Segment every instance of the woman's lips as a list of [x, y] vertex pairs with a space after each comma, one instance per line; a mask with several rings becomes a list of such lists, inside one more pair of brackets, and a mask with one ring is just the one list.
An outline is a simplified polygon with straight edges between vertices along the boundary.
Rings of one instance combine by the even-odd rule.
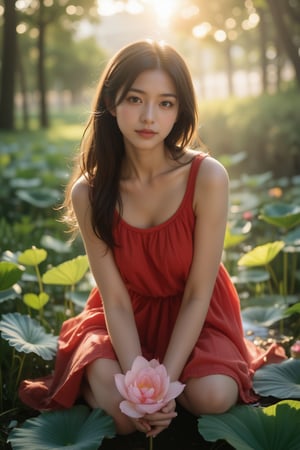
[[136, 133], [140, 136], [144, 138], [150, 138], [157, 134], [158, 133], [150, 129], [142, 129], [140, 130], [136, 130]]

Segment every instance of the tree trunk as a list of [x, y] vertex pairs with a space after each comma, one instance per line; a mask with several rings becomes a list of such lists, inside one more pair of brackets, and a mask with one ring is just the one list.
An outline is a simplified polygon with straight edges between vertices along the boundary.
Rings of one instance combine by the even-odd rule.
[[14, 122], [14, 105], [15, 83], [16, 55], [16, 27], [17, 21], [15, 5], [15, 0], [4, 0], [4, 16], [3, 37], [2, 60], [2, 73], [0, 91], [0, 129], [7, 130], [13, 130], [15, 125]]
[[16, 67], [18, 72], [19, 78], [20, 90], [22, 97], [22, 105], [23, 125], [24, 129], [28, 129], [29, 127], [29, 113], [27, 95], [27, 90], [26, 75], [24, 69], [22, 57], [22, 55], [20, 51], [18, 43], [17, 42], [16, 49], [17, 61], [17, 65]]
[[38, 51], [39, 53], [38, 60], [38, 65], [37, 69], [38, 73], [38, 87], [39, 91], [40, 113], [40, 126], [43, 128], [47, 128], [49, 125], [46, 97], [47, 88], [46, 88], [45, 65], [45, 36], [46, 24], [44, 18], [44, 5], [43, 0], [40, 0], [39, 19]]
[[284, 16], [285, 10], [281, 0], [267, 0], [271, 14], [273, 18], [274, 23], [278, 33], [278, 36], [282, 43], [284, 47], [289, 58], [293, 65], [298, 85], [300, 86], [300, 61], [297, 47], [293, 43], [292, 37], [290, 33], [289, 28], [284, 20]]
[[282, 70], [283, 62], [282, 47], [281, 43], [278, 38], [277, 38], [275, 42], [277, 58], [276, 56], [276, 72], [277, 76], [276, 77], [276, 81], [277, 91], [279, 91], [281, 90], [282, 82]]
[[267, 50], [267, 37], [266, 26], [267, 26], [266, 22], [265, 11], [261, 9], [259, 10], [260, 20], [259, 28], [260, 38], [260, 57], [261, 65], [262, 87], [262, 93], [266, 93], [268, 89], [267, 67], [268, 66], [266, 54]]

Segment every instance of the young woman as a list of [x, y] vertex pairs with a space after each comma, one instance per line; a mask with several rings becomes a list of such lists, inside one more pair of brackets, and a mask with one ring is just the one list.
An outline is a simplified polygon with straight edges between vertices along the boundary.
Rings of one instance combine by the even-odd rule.
[[[228, 176], [223, 166], [206, 153], [191, 149], [197, 134], [197, 106], [190, 74], [182, 57], [169, 45], [151, 41], [140, 41], [124, 47], [110, 61], [99, 83], [92, 112], [84, 136], [78, 163], [67, 191], [65, 204], [70, 223], [79, 228], [97, 287], [93, 289], [83, 312], [63, 323], [54, 374], [45, 379], [23, 382], [19, 391], [23, 401], [40, 410], [72, 406], [81, 395], [91, 407], [101, 407], [114, 418], [118, 433], [130, 433], [137, 429], [155, 436], [167, 427], [176, 415], [174, 400], [158, 412], [138, 420], [125, 416], [119, 409], [121, 398], [114, 381], [114, 374], [128, 371], [137, 355], [157, 359], [164, 364], [172, 381], [179, 380], [187, 385], [177, 400], [182, 406], [195, 415], [224, 412], [239, 401], [247, 403], [257, 400], [251, 388], [251, 357], [244, 339], [237, 293], [221, 261], [228, 203]], [[255, 364], [263, 364], [262, 356]]]

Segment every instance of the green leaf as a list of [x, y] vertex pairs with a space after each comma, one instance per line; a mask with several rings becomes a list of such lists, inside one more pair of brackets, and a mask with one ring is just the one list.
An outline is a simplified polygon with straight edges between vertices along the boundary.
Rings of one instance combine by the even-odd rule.
[[[249, 306], [272, 307], [279, 307], [277, 306], [286, 307], [296, 302], [297, 302], [298, 298], [296, 295], [289, 295], [285, 296], [281, 295], [261, 295], [263, 296], [259, 296], [251, 297], [240, 301], [243, 301], [245, 305]], [[287, 310], [285, 310], [285, 315], [286, 314]]]
[[0, 329], [3, 339], [7, 340], [12, 347], [15, 347], [18, 352], [31, 353], [31, 352], [37, 354], [45, 360], [52, 360], [56, 353], [57, 345], [57, 337], [46, 333], [43, 327], [42, 328], [36, 320], [19, 313], [9, 313], [2, 316], [2, 320], [0, 322]]
[[249, 270], [243, 270], [239, 272], [236, 276], [232, 277], [233, 283], [237, 284], [260, 283], [268, 281], [270, 279], [270, 275], [266, 270], [260, 269], [253, 269]]
[[87, 299], [89, 295], [90, 291], [80, 291], [76, 290], [76, 291], [66, 293], [66, 297], [72, 301], [75, 305], [83, 309], [85, 307]]
[[14, 285], [13, 288], [5, 290], [0, 291], [0, 304], [8, 300], [14, 299], [18, 297], [20, 293], [20, 288], [18, 285]]
[[59, 191], [53, 189], [45, 188], [39, 188], [38, 190], [34, 190], [30, 191], [20, 190], [16, 191], [16, 195], [22, 200], [36, 207], [41, 208], [48, 208], [52, 206], [58, 202], [60, 197]]
[[49, 270], [43, 275], [42, 279], [45, 284], [70, 285], [73, 285], [80, 281], [85, 274], [88, 269], [88, 260], [86, 255], [82, 255], [70, 260], [65, 262]]
[[253, 380], [253, 386], [255, 391], [262, 396], [272, 396], [281, 399], [300, 399], [300, 360], [291, 358], [279, 364], [269, 364], [264, 366], [255, 372]]
[[231, 203], [230, 211], [235, 214], [253, 210], [259, 205], [259, 198], [257, 195], [247, 192], [241, 192], [237, 193], [231, 193], [230, 198], [230, 205]]
[[288, 245], [292, 245], [299, 246], [300, 244], [300, 227], [297, 228], [291, 231], [284, 236], [283, 237], [284, 242]]
[[259, 174], [252, 174], [254, 175], [243, 174], [241, 177], [243, 184], [251, 188], [261, 187], [265, 185], [266, 185], [266, 183], [272, 179], [273, 175], [271, 171], [270, 171]]
[[232, 154], [223, 154], [218, 157], [219, 161], [227, 168], [231, 167], [238, 164], [247, 158], [247, 153], [245, 152], [238, 152], [240, 153]]
[[39, 249], [35, 247], [30, 248], [32, 249], [28, 249], [19, 255], [18, 260], [19, 263], [30, 266], [37, 266], [47, 258], [47, 254], [46, 250], [42, 249]]
[[283, 241], [275, 241], [273, 242], [267, 243], [263, 245], [258, 246], [251, 250], [240, 258], [238, 261], [238, 265], [241, 266], [253, 267], [254, 266], [264, 266], [270, 263], [277, 255], [282, 249], [285, 245]]
[[0, 290], [6, 290], [11, 287], [20, 280], [20, 279], [22, 275], [22, 271], [18, 266], [17, 264], [11, 262], [1, 261], [0, 264]]
[[300, 314], [300, 302], [297, 303], [286, 309], [285, 313], [289, 316], [294, 314], [296, 313]]
[[28, 189], [35, 188], [41, 185], [42, 181], [40, 178], [13, 178], [10, 180], [10, 184], [13, 188], [18, 189]]
[[249, 324], [258, 325], [265, 327], [270, 327], [276, 322], [285, 318], [286, 317], [285, 312], [285, 307], [283, 306], [272, 307], [258, 306], [250, 306], [247, 308], [243, 309], [241, 313], [243, 320]]
[[245, 222], [242, 227], [227, 226], [226, 229], [224, 243], [224, 249], [227, 250], [227, 249], [237, 245], [244, 241], [248, 238], [249, 232], [251, 228], [251, 223], [247, 221], [245, 225]]
[[100, 447], [104, 437], [115, 437], [115, 430], [112, 418], [104, 413], [101, 409], [94, 409], [91, 413], [87, 406], [83, 405], [77, 405], [70, 409], [51, 412], [45, 412], [34, 418], [26, 420], [20, 428], [13, 429], [9, 435], [8, 441], [11, 445], [13, 450], [36, 449], [41, 450], [58, 450], [62, 449], [75, 450], [96, 450]]
[[261, 214], [259, 218], [270, 224], [287, 229], [289, 229], [299, 224], [300, 224], [300, 207], [297, 205], [293, 205], [285, 203], [276, 203], [274, 204], [266, 205], [262, 210]]
[[48, 303], [49, 299], [49, 295], [44, 292], [39, 293], [41, 294], [28, 293], [23, 296], [24, 303], [30, 307], [36, 310], [40, 310], [41, 309]]
[[205, 440], [210, 441], [225, 440], [236, 449], [241, 450], [299, 450], [300, 410], [300, 401], [285, 400], [266, 408], [261, 408], [243, 405], [234, 407], [226, 413], [217, 415], [203, 415], [198, 420], [198, 430]]
[[57, 253], [67, 253], [71, 251], [71, 247], [69, 243], [66, 243], [49, 235], [44, 235], [41, 240], [40, 242], [42, 246], [52, 250], [53, 250]]

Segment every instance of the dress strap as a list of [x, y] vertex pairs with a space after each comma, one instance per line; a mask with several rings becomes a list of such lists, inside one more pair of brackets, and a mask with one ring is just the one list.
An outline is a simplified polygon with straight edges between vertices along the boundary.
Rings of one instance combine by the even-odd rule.
[[192, 201], [193, 201], [196, 180], [199, 168], [203, 160], [209, 155], [205, 153], [199, 153], [199, 155], [196, 155], [193, 160], [191, 166], [187, 185], [186, 192], [186, 200], [188, 199]]

